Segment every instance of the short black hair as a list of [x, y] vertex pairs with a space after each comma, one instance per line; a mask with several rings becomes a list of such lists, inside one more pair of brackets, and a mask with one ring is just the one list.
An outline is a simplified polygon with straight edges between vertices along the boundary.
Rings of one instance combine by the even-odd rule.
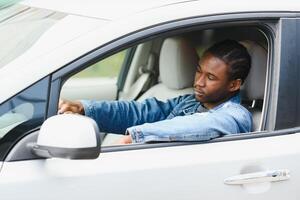
[[204, 52], [204, 56], [205, 55], [209, 53], [225, 62], [230, 68], [229, 75], [230, 80], [241, 79], [243, 83], [247, 76], [250, 70], [251, 66], [251, 58], [247, 50], [243, 45], [238, 42], [234, 40], [225, 40], [215, 44], [209, 48]]

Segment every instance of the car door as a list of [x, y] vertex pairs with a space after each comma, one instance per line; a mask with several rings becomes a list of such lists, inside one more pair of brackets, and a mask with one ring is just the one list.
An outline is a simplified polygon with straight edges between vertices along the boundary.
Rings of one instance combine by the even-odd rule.
[[[295, 55], [296, 45], [291, 47], [288, 42], [291, 38], [295, 39], [296, 33], [292, 34], [293, 27], [297, 29], [296, 21], [287, 19], [279, 21], [277, 39], [273, 40], [271, 65], [273, 69], [268, 76], [268, 83], [274, 83], [269, 86], [266, 110], [266, 130], [257, 134], [252, 134], [220, 138], [209, 142], [132, 145], [116, 147], [104, 147], [98, 159], [92, 160], [70, 160], [53, 158], [49, 159], [43, 159], [32, 156], [25, 159], [25, 155], [20, 155], [16, 149], [23, 145], [22, 152], [30, 152], [30, 141], [35, 141], [38, 130], [26, 136], [17, 145], [10, 147], [16, 151], [10, 151], [3, 164], [0, 174], [0, 196], [6, 199], [81, 199], [85, 198], [92, 199], [118, 199], [122, 198], [139, 199], [222, 199], [281, 199], [287, 196], [291, 199], [298, 199], [297, 184], [300, 177], [298, 171], [299, 165], [297, 161], [300, 149], [299, 144], [299, 129], [290, 127], [299, 125], [297, 121], [293, 123], [282, 118], [285, 112], [282, 108], [287, 107], [288, 102], [279, 97], [292, 89], [285, 87], [285, 81], [288, 76], [295, 80], [294, 70], [297, 63], [293, 57], [283, 58], [288, 53]], [[50, 87], [52, 94], [47, 115], [53, 115], [56, 111], [59, 91], [58, 80], [52, 80]], [[297, 94], [288, 99], [297, 104]], [[296, 116], [294, 108], [289, 115]]]
[[[101, 153], [99, 158], [95, 160], [68, 160], [52, 158], [53, 159], [6, 162], [2, 168], [0, 181], [1, 191], [1, 196], [6, 199], [52, 199], [56, 198], [75, 199], [97, 199], [101, 198], [108, 199], [164, 199], [168, 198], [177, 199], [197, 199], [201, 198], [212, 199], [228, 198], [233, 199], [281, 199], [288, 195], [290, 199], [298, 199], [297, 186], [297, 181], [299, 177], [297, 156], [299, 156], [299, 134], [232, 141], [226, 141], [204, 144], [173, 146], [164, 146], [148, 149], [129, 147], [124, 151], [117, 149]], [[286, 147], [290, 148], [283, 148], [278, 153], [278, 147]], [[235, 181], [225, 182], [229, 178]], [[291, 177], [285, 173], [289, 171]], [[254, 179], [249, 181], [249, 176]], [[262, 178], [270, 178], [265, 180]]]

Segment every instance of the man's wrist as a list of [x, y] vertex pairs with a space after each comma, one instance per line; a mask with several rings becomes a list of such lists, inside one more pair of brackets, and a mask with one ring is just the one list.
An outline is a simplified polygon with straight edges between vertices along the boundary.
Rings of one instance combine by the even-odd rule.
[[92, 105], [90, 100], [81, 100], [79, 101], [81, 105], [80, 112], [80, 114], [87, 116], [90, 116], [88, 117], [92, 116], [92, 110], [91, 112], [92, 108], [93, 110]]
[[83, 105], [79, 100], [78, 105], [79, 114], [84, 115], [85, 115], [85, 110]]
[[130, 135], [133, 143], [144, 143], [145, 139], [144, 135], [141, 131], [134, 127], [129, 128], [127, 129], [125, 134], [128, 135]]

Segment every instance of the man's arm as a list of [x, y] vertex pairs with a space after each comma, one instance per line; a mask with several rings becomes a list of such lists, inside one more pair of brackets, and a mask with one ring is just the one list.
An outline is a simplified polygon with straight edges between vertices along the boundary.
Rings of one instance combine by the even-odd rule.
[[84, 111], [86, 116], [93, 118], [97, 123], [101, 131], [106, 132], [111, 132], [115, 133], [124, 134], [127, 128], [132, 126], [139, 125], [145, 123], [150, 123], [165, 119], [169, 114], [172, 110], [175, 105], [175, 101], [177, 101], [177, 99], [168, 100], [167, 102], [158, 101], [157, 99], [153, 98], [149, 98], [142, 102], [132, 101], [81, 101], [84, 107]]
[[251, 131], [252, 122], [252, 118], [250, 113], [244, 108], [240, 105], [236, 104], [233, 104], [228, 107], [224, 107], [217, 110], [203, 113], [196, 113], [192, 115], [184, 116], [179, 116], [169, 120], [166, 120], [153, 123], [149, 123], [138, 126], [135, 126], [127, 129], [131, 137], [133, 142], [142, 143], [153, 141], [203, 141], [208, 140], [225, 135], [231, 134], [242, 133]]

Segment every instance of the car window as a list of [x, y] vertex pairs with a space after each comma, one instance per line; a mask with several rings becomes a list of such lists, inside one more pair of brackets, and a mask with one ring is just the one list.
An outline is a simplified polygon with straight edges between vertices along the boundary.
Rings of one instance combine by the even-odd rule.
[[129, 50], [124, 50], [100, 61], [73, 76], [72, 79], [76, 79], [95, 78], [103, 78], [116, 79], [118, 76], [125, 58], [126, 52]]
[[12, 145], [17, 139], [21, 137], [29, 131], [41, 125], [44, 120], [46, 111], [46, 106], [48, 94], [47, 88], [48, 84], [48, 78], [45, 78], [12, 98], [4, 103], [0, 107], [0, 160], [4, 157], [10, 145]]
[[61, 99], [94, 99], [103, 100], [108, 99], [113, 100], [117, 98], [117, 83], [120, 72], [125, 60], [126, 55], [129, 49], [127, 49], [112, 55], [99, 61], [76, 74], [71, 77], [67, 80], [63, 86], [61, 93]]
[[17, 4], [0, 10], [0, 43], [6, 48], [1, 48], [0, 55], [0, 68], [4, 66], [16, 58], [24, 53], [34, 45], [35, 43], [46, 31], [60, 20], [66, 16], [65, 14], [43, 9], [33, 8], [23, 5]]
[[[28, 103], [24, 102], [17, 106], [4, 113], [0, 118], [0, 138], [1, 138], [6, 135], [9, 131], [13, 129], [20, 124], [29, 120], [33, 118], [34, 107], [33, 106], [31, 103]], [[14, 104], [14, 102], [11, 102], [11, 104]]]
[[[200, 57], [207, 48], [218, 41], [230, 38], [239, 42], [249, 51], [250, 56], [253, 61], [252, 69], [245, 84], [241, 89], [241, 95], [242, 105], [248, 109], [253, 116], [253, 125], [248, 130], [249, 132], [254, 131], [259, 131], [263, 129], [261, 125], [262, 119], [262, 109], [265, 90], [265, 86], [267, 63], [267, 52], [257, 41], [265, 42], [266, 38], [261, 38], [261, 34], [257, 28], [248, 28], [247, 31], [253, 33], [250, 38], [245, 32], [246, 28], [244, 27], [233, 27], [234, 31], [229, 28], [219, 28], [192, 32], [185, 35], [180, 35], [176, 37], [167, 38], [163, 41], [175, 42], [180, 45], [181, 37], [183, 42], [187, 41], [191, 46], [191, 53], [193, 48]], [[146, 96], [146, 98], [154, 97], [161, 100], [173, 98], [180, 95], [193, 93], [191, 88], [183, 89], [177, 89], [170, 92], [167, 88], [169, 83], [166, 81], [166, 77], [169, 78], [177, 75], [172, 73], [175, 70], [161, 70], [164, 69], [172, 69], [173, 64], [170, 59], [170, 55], [175, 58], [177, 56], [172, 54], [172, 48], [168, 46], [170, 48], [163, 48], [166, 47], [163, 42], [160, 50], [159, 75], [161, 80], [158, 80], [156, 87], [150, 89], [151, 86], [147, 88], [141, 87], [142, 79], [146, 77], [144, 73], [135, 74], [143, 78], [139, 78], [138, 77], [130, 89], [131, 90], [143, 91], [142, 96]], [[104, 146], [114, 144], [115, 138], [117, 141], [120, 135], [112, 135], [113, 131], [110, 132], [104, 131], [108, 134], [103, 141], [102, 145]], [[91, 66], [85, 70], [74, 76], [74, 77], [79, 78], [87, 73], [91, 76], [96, 76], [97, 71]], [[194, 65], [190, 69], [184, 64], [184, 70], [179, 75], [184, 76], [186, 71], [187, 77], [197, 64]], [[140, 49], [138, 49], [135, 55], [139, 55], [139, 57], [145, 57], [149, 54], [138, 54]], [[94, 90], [90, 88], [90, 93], [99, 93], [100, 90]], [[149, 55], [148, 63], [152, 63], [151, 58], [150, 53]], [[99, 66], [106, 61], [104, 60], [99, 62]], [[193, 73], [188, 80], [193, 79], [194, 75]], [[81, 93], [83, 92], [77, 89], [76, 93]], [[256, 82], [260, 87], [253, 86]], [[199, 39], [199, 35], [203, 37]], [[255, 83], [252, 79], [256, 79]], [[139, 101], [139, 97], [135, 99]], [[125, 99], [129, 101], [133, 99]], [[236, 33], [241, 33], [241, 36]], [[189, 86], [192, 87], [192, 82]], [[177, 53], [176, 48], [174, 52]], [[138, 58], [134, 57], [135, 59], [139, 60]], [[226, 36], [223, 36], [224, 32]], [[179, 64], [178, 66], [183, 66]]]
[[4, 1], [0, 1], [0, 9], [4, 9], [11, 5], [16, 3], [22, 0], [2, 0]]

